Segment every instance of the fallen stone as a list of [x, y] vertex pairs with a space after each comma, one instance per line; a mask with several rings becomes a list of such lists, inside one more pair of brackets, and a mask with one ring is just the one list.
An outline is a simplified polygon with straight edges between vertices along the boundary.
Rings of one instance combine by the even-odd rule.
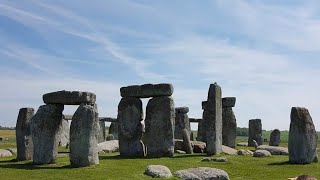
[[228, 173], [223, 170], [218, 169], [214, 168], [206, 167], [199, 167], [197, 168], [192, 168], [184, 170], [180, 170], [175, 172], [176, 176], [184, 180], [224, 180], [229, 180], [229, 178]]
[[271, 156], [271, 153], [269, 151], [265, 150], [257, 150], [253, 153], [253, 157], [267, 157]]
[[272, 131], [270, 135], [269, 145], [272, 146], [279, 146], [280, 142], [280, 130], [276, 129]]
[[265, 145], [261, 145], [257, 147], [257, 150], [265, 150], [269, 151], [272, 155], [287, 155], [289, 154], [288, 150], [289, 149], [284, 147], [270, 146]]
[[237, 150], [229, 147], [227, 146], [222, 145], [222, 151], [224, 154], [233, 155], [237, 155]]
[[17, 155], [17, 148], [9, 148], [5, 150], [9, 150], [13, 155]]
[[119, 141], [117, 140], [109, 140], [111, 141], [106, 141], [98, 144], [97, 149], [97, 150], [99, 153], [102, 152], [107, 153], [118, 152], [119, 150]]
[[222, 106], [223, 108], [230, 107], [234, 107], [236, 102], [236, 97], [226, 97], [222, 98]]
[[171, 173], [170, 169], [165, 166], [161, 165], [149, 165], [146, 169], [144, 173], [145, 174], [152, 177], [153, 178], [168, 178], [172, 177], [172, 173]]
[[174, 89], [172, 85], [173, 84], [167, 84], [163, 83], [165, 84], [145, 84], [140, 86], [138, 85], [129, 86], [120, 88], [120, 92], [122, 97], [129, 97], [146, 98], [162, 96], [171, 96], [173, 93]]
[[205, 162], [228, 162], [227, 158], [221, 157], [217, 157], [219, 158], [204, 158], [200, 161]]
[[205, 153], [206, 151], [206, 143], [198, 141], [193, 141], [191, 142], [193, 147], [193, 152], [196, 153]]
[[237, 146], [248, 146], [248, 142], [239, 142], [241, 143], [237, 143]]
[[96, 96], [94, 93], [88, 92], [72, 91], [68, 91], [62, 90], [64, 91], [59, 91], [48, 93], [43, 95], [43, 99], [44, 103], [49, 104], [55, 104], [74, 105], [80, 105], [81, 103], [90, 104], [94, 104], [96, 101]]
[[244, 156], [249, 155], [253, 155], [253, 152], [249, 150], [248, 150], [241, 149], [237, 151], [237, 154], [240, 155]]
[[0, 157], [6, 157], [14, 155], [9, 151], [10, 150], [5, 149], [0, 149]]

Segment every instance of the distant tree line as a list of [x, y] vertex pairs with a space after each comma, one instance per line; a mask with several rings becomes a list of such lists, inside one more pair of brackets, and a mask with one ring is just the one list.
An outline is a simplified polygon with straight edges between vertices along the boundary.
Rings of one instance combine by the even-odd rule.
[[249, 135], [249, 131], [248, 128], [245, 128], [237, 127], [236, 134], [237, 132], [237, 136], [248, 136]]
[[4, 127], [0, 126], [0, 130], [15, 130], [15, 127]]

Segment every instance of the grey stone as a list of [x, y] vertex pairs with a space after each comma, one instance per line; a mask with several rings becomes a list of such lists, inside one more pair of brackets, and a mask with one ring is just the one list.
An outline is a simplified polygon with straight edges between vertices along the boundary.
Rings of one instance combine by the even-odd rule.
[[176, 153], [181, 154], [186, 154], [186, 152], [181, 150], [175, 150]]
[[293, 107], [291, 110], [291, 116], [290, 114], [291, 121], [290, 125], [288, 145], [289, 153], [289, 162], [295, 164], [307, 164], [311, 163], [316, 155], [317, 151], [316, 152], [317, 144], [317, 139], [318, 139], [314, 124], [308, 110], [306, 108], [298, 107]]
[[117, 118], [107, 117], [99, 117], [99, 121], [113, 122], [118, 122]]
[[67, 146], [69, 143], [70, 134], [70, 130], [69, 121], [64, 119], [62, 119], [59, 129], [59, 132], [58, 133], [60, 138], [59, 141], [59, 146]]
[[190, 140], [193, 141], [194, 141], [194, 134], [191, 130], [190, 135]]
[[272, 146], [279, 146], [280, 142], [281, 142], [280, 139], [280, 131], [277, 129], [276, 129], [272, 131], [270, 135], [269, 145]]
[[114, 138], [114, 140], [118, 140], [118, 135], [119, 123], [117, 122], [112, 122], [109, 128], [109, 135], [111, 135], [112, 134]]
[[193, 152], [196, 153], [205, 153], [206, 151], [206, 144], [205, 142], [195, 141], [190, 142], [192, 143], [193, 148]]
[[62, 111], [64, 110], [64, 106], [60, 104], [50, 104], [46, 105], [40, 106], [36, 113], [31, 120], [31, 131], [33, 142], [33, 164], [47, 164], [54, 163], [57, 157], [57, 150], [60, 138], [59, 133], [60, 126], [62, 119]]
[[[237, 154], [240, 155], [244, 156], [249, 155], [253, 155], [253, 152], [249, 150], [248, 150], [241, 149], [237, 151]], [[250, 152], [249, 153], [249, 151], [250, 151]]]
[[172, 177], [172, 174], [169, 168], [165, 166], [161, 165], [149, 165], [146, 169], [144, 173], [145, 174], [152, 177], [153, 178], [168, 178]]
[[43, 95], [43, 99], [44, 103], [49, 104], [55, 104], [74, 105], [80, 105], [81, 103], [90, 104], [94, 104], [96, 101], [96, 96], [94, 93], [88, 92], [72, 91], [68, 91], [62, 90], [64, 91], [59, 91], [48, 93]]
[[119, 147], [120, 155], [126, 157], [143, 157], [145, 154], [145, 150], [144, 145], [141, 140], [143, 127], [141, 123], [143, 117], [142, 102], [139, 98], [131, 97], [122, 98], [118, 106], [118, 123], [119, 143]]
[[236, 138], [237, 134], [236, 133], [237, 125], [236, 120], [232, 107], [227, 107], [222, 109], [222, 124], [223, 122], [222, 129], [222, 144], [229, 147], [234, 148], [235, 148], [236, 142]]
[[190, 133], [191, 133], [191, 129], [189, 119], [187, 114], [185, 112], [187, 111], [178, 111], [176, 107], [175, 112], [175, 123], [174, 138], [177, 139], [181, 139], [183, 138], [182, 134], [182, 130], [185, 129]]
[[267, 157], [271, 156], [271, 153], [269, 151], [265, 150], [257, 150], [253, 153], [253, 157]]
[[98, 142], [100, 143], [105, 141], [106, 139], [106, 131], [105, 122], [103, 121], [99, 121], [99, 126], [100, 126], [98, 138]]
[[287, 155], [289, 154], [288, 149], [288, 148], [283, 147], [269, 146], [265, 145], [261, 145], [257, 147], [257, 150], [265, 150], [269, 151], [272, 155]]
[[214, 168], [206, 167], [199, 167], [197, 168], [192, 168], [184, 170], [180, 170], [175, 172], [176, 176], [177, 176], [181, 179], [186, 180], [229, 180], [229, 177], [227, 173], [223, 170]]
[[146, 108], [145, 131], [144, 138], [147, 149], [147, 156], [150, 157], [165, 157], [163, 156], [173, 157], [174, 153], [174, 131], [175, 113], [174, 102], [172, 97], [153, 97], [148, 103]]
[[256, 140], [252, 140], [255, 148], [257, 148], [259, 146]]
[[102, 152], [107, 153], [118, 152], [119, 150], [119, 141], [117, 140], [110, 140], [112, 141], [107, 141], [99, 143], [97, 149], [98, 147], [98, 151], [99, 153]]
[[183, 139], [184, 148], [187, 154], [192, 154], [193, 152], [193, 148], [190, 140], [189, 131], [187, 129], [183, 129], [182, 131]]
[[176, 113], [187, 114], [189, 112], [189, 108], [187, 107], [176, 107], [175, 110]]
[[234, 107], [236, 102], [236, 97], [226, 97], [222, 98], [222, 106], [223, 108], [230, 107]]
[[293, 179], [295, 180], [317, 180], [317, 178], [309, 175], [301, 175], [296, 178]]
[[146, 98], [162, 96], [171, 96], [173, 93], [174, 89], [172, 85], [173, 84], [168, 84], [162, 83], [164, 84], [146, 84], [139, 86], [140, 85], [136, 85], [124, 87], [121, 88], [120, 91], [122, 97], [129, 97]]
[[99, 126], [98, 112], [97, 105], [91, 106], [92, 105], [87, 105], [83, 103], [78, 108], [73, 116], [70, 128], [70, 162], [72, 166], [77, 167], [81, 167], [99, 164], [98, 151], [97, 146], [98, 142]]
[[32, 108], [20, 108], [16, 124], [16, 135], [17, 155], [17, 159], [18, 161], [31, 160], [33, 155], [33, 144], [31, 132], [31, 119], [34, 115], [34, 109]]
[[248, 146], [248, 142], [239, 142], [241, 143], [237, 143], [237, 146]]
[[207, 106], [207, 101], [202, 101], [202, 109], [205, 110]]
[[221, 157], [214, 158], [210, 158], [206, 157], [207, 158], [204, 158], [200, 161], [205, 162], [228, 162], [227, 158]]
[[8, 148], [5, 150], [9, 150], [13, 155], [17, 155], [17, 148]]
[[216, 83], [210, 85], [208, 94], [208, 98], [206, 108], [204, 111], [203, 118], [205, 120], [206, 126], [206, 141], [207, 145], [206, 150], [208, 155], [213, 155], [220, 154], [222, 150], [222, 146], [221, 148], [222, 142], [222, 109], [221, 94], [222, 96], [221, 87]]
[[251, 119], [253, 120], [249, 120], [249, 131], [248, 146], [252, 147], [256, 146], [255, 145], [253, 141], [254, 140], [259, 144], [257, 145], [262, 145], [262, 128], [261, 119]]
[[222, 151], [224, 154], [231, 155], [237, 155], [237, 150], [229, 147], [227, 146], [222, 145]]
[[114, 134], [110, 134], [106, 137], [106, 141], [116, 140], [113, 135]]
[[72, 120], [73, 115], [63, 115], [63, 119], [66, 120]]
[[186, 151], [185, 150], [185, 149], [184, 145], [183, 140], [179, 139], [174, 139], [174, 149], [175, 151], [180, 150]]
[[12, 152], [6, 149], [0, 149], [0, 157], [6, 157], [14, 155], [11, 153]]
[[199, 121], [198, 126], [198, 128], [196, 140], [199, 141], [206, 142], [206, 124], [204, 120], [202, 119], [203, 120]]

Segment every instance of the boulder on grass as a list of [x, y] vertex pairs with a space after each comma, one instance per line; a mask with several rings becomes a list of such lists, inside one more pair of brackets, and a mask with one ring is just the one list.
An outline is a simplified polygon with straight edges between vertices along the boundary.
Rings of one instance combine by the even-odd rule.
[[161, 165], [149, 165], [146, 169], [144, 173], [145, 174], [152, 177], [153, 178], [168, 178], [172, 177], [172, 173], [171, 173], [170, 169], [165, 166]]

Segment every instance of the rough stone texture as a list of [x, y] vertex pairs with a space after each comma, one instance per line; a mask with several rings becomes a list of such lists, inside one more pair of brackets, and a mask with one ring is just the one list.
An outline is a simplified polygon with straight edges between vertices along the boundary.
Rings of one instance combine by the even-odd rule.
[[276, 129], [272, 131], [270, 135], [269, 145], [272, 146], [279, 146], [280, 142], [281, 142], [280, 139], [280, 131], [277, 129]]
[[241, 149], [237, 151], [237, 154], [240, 155], [244, 156], [249, 155], [253, 155], [253, 152], [249, 150], [248, 150]]
[[234, 148], [235, 148], [236, 142], [236, 131], [237, 125], [236, 120], [232, 107], [227, 107], [222, 109], [222, 124], [223, 122], [222, 129], [222, 144], [229, 147]]
[[98, 151], [97, 147], [98, 141], [99, 128], [98, 110], [96, 105], [92, 106], [91, 105], [87, 105], [83, 103], [78, 108], [73, 116], [70, 128], [70, 159], [71, 165], [77, 167], [81, 167], [99, 164]]
[[269, 151], [265, 150], [257, 150], [253, 153], [253, 157], [267, 157], [271, 156], [271, 153]]
[[205, 110], [207, 106], [207, 101], [202, 101], [202, 109]]
[[36, 113], [31, 120], [31, 131], [33, 142], [33, 164], [45, 164], [54, 163], [56, 159], [58, 154], [57, 150], [60, 138], [59, 133], [60, 126], [62, 119], [62, 111], [64, 110], [64, 106], [60, 104], [50, 104], [46, 105], [40, 106]]
[[189, 131], [187, 129], [183, 129], [182, 131], [183, 139], [184, 148], [187, 154], [192, 154], [193, 152], [193, 148], [190, 140]]
[[248, 146], [248, 142], [239, 142], [241, 143], [237, 143], [237, 146]]
[[11, 153], [12, 152], [6, 149], [0, 149], [0, 157], [6, 157], [14, 155]]
[[58, 133], [60, 138], [59, 141], [59, 146], [67, 146], [69, 143], [70, 134], [70, 130], [69, 121], [64, 119], [62, 119], [59, 129], [59, 132]]
[[99, 121], [99, 126], [100, 126], [98, 138], [98, 142], [100, 143], [105, 141], [106, 139], [106, 135], [105, 130], [106, 132], [105, 122], [103, 121]]
[[17, 155], [17, 149], [15, 148], [9, 148], [5, 150], [9, 150], [13, 155]]
[[113, 122], [118, 122], [117, 118], [107, 117], [99, 117], [99, 121]]
[[68, 91], [62, 90], [64, 91], [59, 91], [48, 93], [43, 95], [43, 99], [44, 103], [49, 104], [55, 104], [74, 105], [80, 105], [81, 103], [90, 104], [94, 104], [96, 101], [96, 96], [94, 93], [88, 92], [72, 91]]
[[257, 150], [265, 150], [269, 151], [272, 155], [287, 155], [289, 154], [288, 149], [289, 148], [281, 147], [269, 146], [265, 145], [261, 145], [257, 147]]
[[16, 135], [17, 155], [17, 159], [18, 161], [31, 160], [33, 155], [33, 144], [31, 132], [31, 119], [34, 115], [34, 109], [32, 108], [20, 108], [16, 124]]
[[290, 115], [291, 120], [289, 134], [288, 146], [289, 152], [289, 162], [295, 164], [306, 164], [311, 163], [316, 155], [317, 141], [317, 134], [311, 117], [308, 110], [306, 108], [298, 107], [293, 107], [291, 110], [291, 117]]
[[234, 107], [236, 102], [236, 97], [226, 97], [222, 98], [222, 106], [223, 108], [230, 107]]
[[210, 84], [208, 95], [208, 98], [206, 108], [204, 111], [203, 118], [205, 120], [206, 126], [206, 141], [207, 145], [206, 150], [208, 155], [214, 155], [219, 154], [222, 150], [222, 146], [221, 148], [222, 142], [222, 107], [221, 96], [222, 92], [221, 91], [221, 87], [216, 83], [214, 84]]
[[193, 152], [196, 153], [205, 153], [206, 151], [206, 143], [198, 141], [193, 141], [191, 142], [193, 147]]
[[248, 146], [252, 147], [256, 146], [255, 145], [253, 141], [254, 140], [259, 144], [257, 145], [262, 145], [262, 128], [261, 119], [251, 119], [253, 120], [249, 120], [249, 131]]
[[198, 128], [196, 140], [199, 141], [206, 142], [206, 125], [204, 120], [202, 120], [198, 122]]
[[118, 106], [118, 125], [119, 147], [120, 155], [126, 157], [143, 157], [145, 154], [145, 149], [143, 144], [141, 140], [143, 127], [141, 123], [143, 117], [142, 102], [139, 98], [131, 97], [122, 98]]
[[206, 157], [207, 158], [204, 158], [200, 161], [205, 162], [228, 162], [227, 158], [221, 157], [214, 158], [210, 158]]
[[189, 108], [187, 107], [176, 107], [175, 110], [176, 114], [177, 113], [185, 114], [189, 112]]
[[144, 173], [145, 174], [152, 177], [153, 178], [168, 178], [172, 177], [172, 174], [169, 168], [165, 166], [161, 165], [149, 165], [146, 169]]
[[110, 140], [112, 141], [107, 141], [100, 143], [99, 143], [97, 148], [99, 153], [102, 152], [109, 153], [114, 152], [118, 152], [119, 150], [119, 141], [117, 140]]
[[184, 180], [229, 180], [229, 177], [227, 173], [223, 170], [218, 169], [214, 168], [206, 167], [200, 167], [196, 168], [192, 168], [184, 170], [180, 170], [175, 172], [176, 176]]
[[182, 130], [185, 129], [189, 132], [189, 134], [191, 133], [191, 129], [189, 120], [188, 115], [187, 115], [185, 110], [181, 110], [184, 108], [180, 108], [178, 111], [176, 107], [175, 109], [175, 123], [174, 138], [177, 139], [183, 139]]
[[296, 178], [293, 179], [295, 180], [317, 180], [317, 178], [309, 175], [301, 175]]
[[147, 156], [150, 157], [165, 157], [163, 156], [173, 157], [174, 153], [174, 133], [175, 113], [174, 102], [172, 97], [153, 97], [148, 103], [146, 108], [145, 131], [144, 138], [145, 136], [145, 143], [147, 150]]
[[118, 140], [118, 132], [119, 126], [118, 122], [112, 122], [109, 128], [109, 135], [113, 134], [111, 135], [113, 135], [113, 139], [116, 140]]
[[63, 115], [63, 119], [66, 120], [72, 120], [73, 115]]
[[172, 85], [173, 84], [168, 84], [162, 83], [164, 84], [146, 84], [139, 86], [140, 85], [136, 85], [124, 87], [121, 88], [120, 91], [122, 97], [130, 97], [145, 98], [163, 96], [171, 96], [173, 93], [174, 89]]
[[222, 151], [224, 154], [233, 155], [237, 155], [237, 150], [229, 147], [227, 146], [222, 145]]

